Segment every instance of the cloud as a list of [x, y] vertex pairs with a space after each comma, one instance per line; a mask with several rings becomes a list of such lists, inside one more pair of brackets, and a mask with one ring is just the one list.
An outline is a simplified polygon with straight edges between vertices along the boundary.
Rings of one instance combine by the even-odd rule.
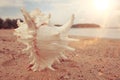
[[1, 0], [0, 3], [0, 7], [20, 7], [24, 5], [24, 4], [23, 0]]
[[[94, 10], [91, 5], [92, 5], [91, 1], [90, 0], [82, 1], [84, 0], [79, 0], [73, 1], [75, 0], [71, 0], [64, 2], [64, 1], [60, 3], [52, 3], [50, 4], [52, 8], [48, 11], [50, 11], [51, 14], [52, 12], [52, 22], [54, 23], [58, 23], [62, 24], [66, 22], [72, 14], [75, 14], [75, 23], [86, 23], [84, 22], [89, 23], [91, 23], [95, 21], [97, 17], [97, 16], [94, 11]], [[96, 22], [98, 22], [97, 20]]]
[[4, 7], [0, 8], [0, 17], [5, 19], [6, 18], [21, 18], [22, 15], [20, 11], [20, 8], [16, 7]]
[[[108, 15], [112, 16], [116, 23], [115, 23], [116, 25], [119, 21], [120, 22], [118, 17], [117, 19], [115, 15], [112, 15], [112, 13], [117, 13], [119, 12], [114, 12], [117, 10], [113, 9], [110, 11], [106, 11], [102, 12], [100, 11], [98, 12], [94, 7], [92, 0], [74, 0], [76, 1], [72, 0], [68, 0], [70, 1], [65, 1], [64, 3], [64, 1], [60, 3], [61, 2], [51, 3], [50, 6], [53, 7], [49, 10], [47, 11], [51, 13], [52, 13], [52, 22], [55, 23], [62, 24], [66, 22], [73, 13], [75, 14], [75, 21], [73, 22], [78, 23], [95, 23], [101, 25], [101, 26], [105, 24], [103, 23], [111, 24], [106, 22], [108, 22], [107, 20], [105, 23], [105, 19], [108, 20], [110, 20], [114, 23], [112, 19], [106, 19], [106, 15]], [[114, 6], [114, 8], [116, 7], [118, 6]], [[112, 5], [115, 4], [114, 2]]]

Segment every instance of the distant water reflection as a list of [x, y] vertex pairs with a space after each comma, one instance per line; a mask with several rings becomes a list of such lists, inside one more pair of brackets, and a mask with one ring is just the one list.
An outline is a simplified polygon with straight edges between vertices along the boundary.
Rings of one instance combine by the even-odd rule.
[[72, 28], [69, 33], [71, 35], [80, 36], [93, 37], [106, 38], [119, 39], [120, 39], [120, 28]]

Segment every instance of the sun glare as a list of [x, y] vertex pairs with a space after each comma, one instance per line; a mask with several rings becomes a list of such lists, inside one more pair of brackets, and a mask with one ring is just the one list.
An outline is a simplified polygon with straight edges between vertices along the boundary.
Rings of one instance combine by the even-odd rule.
[[104, 11], [109, 9], [110, 5], [110, 0], [94, 0], [94, 4], [96, 9], [99, 11]]

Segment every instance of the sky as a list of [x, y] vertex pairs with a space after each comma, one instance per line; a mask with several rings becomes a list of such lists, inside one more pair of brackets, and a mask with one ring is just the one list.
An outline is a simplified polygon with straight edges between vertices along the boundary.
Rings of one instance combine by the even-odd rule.
[[[51, 13], [51, 22], [55, 24], [64, 24], [69, 19], [72, 14], [75, 14], [75, 19], [74, 23], [94, 23], [99, 24], [103, 26], [104, 24], [108, 26], [120, 26], [120, 0], [106, 0], [109, 5], [106, 10], [104, 6], [104, 3], [100, 3], [100, 2], [95, 3], [95, 1], [102, 1], [100, 0], [1, 0], [0, 3], [0, 17], [4, 19], [9, 18], [23, 18], [22, 14], [19, 9], [23, 7], [30, 12], [31, 11], [37, 8], [39, 8], [42, 12], [47, 13], [45, 14]], [[102, 7], [104, 8], [102, 11], [101, 8]], [[106, 3], [105, 5], [107, 5]], [[98, 5], [98, 9], [97, 7]]]

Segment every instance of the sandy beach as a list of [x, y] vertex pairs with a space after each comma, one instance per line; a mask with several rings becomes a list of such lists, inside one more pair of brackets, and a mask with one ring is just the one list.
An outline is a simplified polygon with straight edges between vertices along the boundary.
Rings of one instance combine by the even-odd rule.
[[0, 30], [0, 80], [120, 80], [120, 40], [118, 39], [105, 39], [97, 38], [79, 37], [75, 37], [81, 40], [78, 42], [73, 42], [69, 44], [77, 49], [73, 52], [66, 52], [65, 55], [69, 58], [66, 60], [61, 60], [61, 63], [59, 63], [55, 62], [53, 66], [53, 67], [57, 70], [53, 71], [49, 69], [42, 70], [41, 72], [34, 72], [28, 69], [29, 61], [27, 53], [28, 52], [24, 53], [23, 54], [22, 49], [26, 46], [16, 41], [16, 37], [14, 36], [13, 35], [13, 30]]

